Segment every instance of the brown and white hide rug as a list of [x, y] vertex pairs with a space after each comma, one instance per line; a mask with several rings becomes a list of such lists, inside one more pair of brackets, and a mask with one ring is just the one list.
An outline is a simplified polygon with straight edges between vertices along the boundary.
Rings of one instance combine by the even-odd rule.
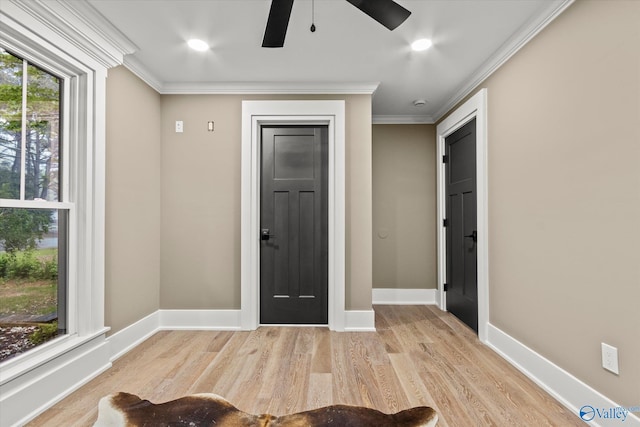
[[223, 398], [214, 394], [198, 394], [159, 404], [155, 404], [131, 394], [120, 392], [102, 398], [99, 403], [99, 415], [94, 427], [182, 426], [203, 427], [207, 426], [226, 427], [303, 427], [325, 426], [346, 427], [390, 427], [395, 426], [420, 427], [431, 427], [436, 425], [438, 418], [436, 413], [431, 407], [416, 407], [393, 414], [387, 414], [369, 408], [341, 405], [335, 405], [313, 410], [278, 417], [268, 414], [252, 415], [239, 410]]

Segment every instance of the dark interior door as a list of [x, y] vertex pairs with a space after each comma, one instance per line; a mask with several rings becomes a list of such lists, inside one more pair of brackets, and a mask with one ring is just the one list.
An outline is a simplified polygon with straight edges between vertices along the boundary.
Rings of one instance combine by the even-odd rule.
[[261, 227], [260, 322], [264, 324], [326, 324], [328, 320], [328, 172], [327, 126], [305, 127], [264, 127], [261, 131]]
[[446, 215], [447, 223], [446, 234], [447, 262], [446, 271], [447, 283], [446, 304], [448, 310], [477, 332], [478, 327], [477, 280], [477, 214], [476, 191], [476, 122], [475, 118], [445, 139], [446, 196]]

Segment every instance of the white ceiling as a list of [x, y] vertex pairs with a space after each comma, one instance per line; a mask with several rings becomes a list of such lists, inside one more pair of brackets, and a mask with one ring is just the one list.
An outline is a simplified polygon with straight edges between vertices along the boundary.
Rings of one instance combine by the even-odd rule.
[[[315, 0], [315, 33], [310, 33], [312, 0], [295, 0], [284, 47], [279, 49], [260, 47], [270, 6], [270, 0], [87, 0], [136, 47], [135, 52], [124, 59], [128, 67], [161, 93], [203, 93], [301, 90], [349, 88], [354, 91], [379, 85], [373, 97], [373, 116], [379, 122], [434, 122], [570, 3], [566, 0], [395, 0], [413, 13], [397, 30], [390, 31], [344, 0]], [[185, 41], [191, 38], [199, 38], [208, 42], [212, 49], [203, 53], [189, 50]], [[409, 45], [417, 38], [432, 38], [433, 46], [425, 52], [412, 52]], [[87, 17], [97, 28], [108, 23], [94, 17]], [[426, 106], [415, 107], [412, 102], [417, 99], [426, 99]], [[105, 32], [113, 32], [113, 28], [103, 28]]]

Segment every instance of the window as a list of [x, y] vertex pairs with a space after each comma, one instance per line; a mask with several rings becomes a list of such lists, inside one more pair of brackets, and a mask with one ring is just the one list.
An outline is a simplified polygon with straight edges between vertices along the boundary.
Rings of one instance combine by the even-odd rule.
[[[22, 95], [13, 110], [3, 110], [0, 131], [2, 151], [0, 155], [4, 177], [0, 177], [0, 210], [21, 218], [29, 225], [26, 240], [49, 246], [40, 259], [48, 266], [43, 270], [52, 273], [57, 268], [55, 286], [55, 314], [58, 324], [48, 331], [54, 338], [0, 363], [0, 425], [23, 425], [63, 394], [110, 367], [110, 345], [106, 338], [104, 272], [105, 212], [105, 106], [107, 69], [122, 63], [124, 55], [118, 43], [87, 26], [79, 10], [92, 10], [87, 2], [32, 2], [0, 0], [0, 57], [2, 61], [0, 104], [5, 102], [9, 90]], [[5, 131], [9, 121], [17, 123], [12, 132]], [[32, 101], [45, 97], [47, 102], [39, 104]], [[124, 39], [129, 54], [133, 47]], [[4, 230], [21, 229], [13, 225]], [[8, 232], [0, 231], [5, 238]]]
[[0, 363], [53, 339], [67, 332], [67, 294], [68, 226], [70, 211], [74, 206], [69, 203], [61, 173], [66, 164], [61, 142], [61, 111], [63, 95], [63, 79], [5, 50], [0, 48]]

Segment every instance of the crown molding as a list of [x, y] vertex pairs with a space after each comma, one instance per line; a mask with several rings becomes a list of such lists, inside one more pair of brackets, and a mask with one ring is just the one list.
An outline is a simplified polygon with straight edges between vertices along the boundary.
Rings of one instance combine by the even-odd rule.
[[133, 56], [129, 55], [124, 57], [123, 65], [130, 71], [142, 80], [157, 92], [162, 93], [163, 85], [161, 81], [157, 79], [153, 73], [151, 72], [136, 58]]
[[490, 57], [486, 60], [460, 88], [450, 100], [440, 108], [434, 116], [436, 122], [442, 119], [451, 109], [468, 95], [490, 76], [556, 18], [570, 6], [576, 0], [555, 0], [547, 4], [543, 11], [534, 17], [525, 24], [511, 37]]
[[83, 25], [82, 30], [84, 34], [87, 31], [95, 32], [102, 39], [106, 41], [124, 55], [134, 53], [140, 48], [120, 31], [105, 17], [95, 8], [89, 2], [85, 1], [58, 0], [58, 2], [70, 11], [77, 21]]
[[159, 91], [162, 94], [307, 94], [354, 94], [373, 95], [379, 86], [379, 82], [369, 83], [358, 83], [352, 82], [348, 83], [334, 82], [202, 82], [198, 83], [164, 83]]
[[372, 115], [372, 124], [434, 124], [435, 122], [433, 116], [427, 115]]
[[340, 82], [199, 82], [189, 83], [185, 82], [163, 83], [149, 69], [144, 66], [134, 56], [126, 56], [123, 65], [161, 95], [210, 94], [226, 94], [231, 95], [242, 94], [356, 94], [373, 95], [379, 86], [380, 82], [350, 82], [346, 83]]
[[26, 1], [18, 0], [7, 0], [14, 6], [23, 11], [106, 68], [110, 68], [122, 64], [124, 55], [135, 52], [138, 48], [86, 1], [57, 0], [53, 1], [37, 0]]

